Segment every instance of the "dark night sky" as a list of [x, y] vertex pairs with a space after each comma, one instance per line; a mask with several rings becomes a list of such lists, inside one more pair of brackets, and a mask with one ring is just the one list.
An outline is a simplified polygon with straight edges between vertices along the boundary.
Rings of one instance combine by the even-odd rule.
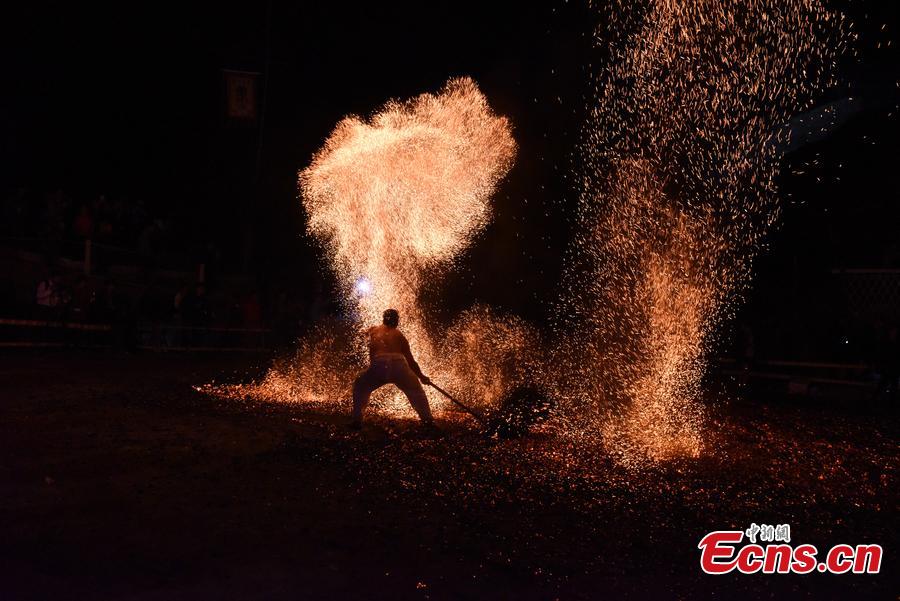
[[[340, 118], [348, 113], [368, 113], [390, 97], [404, 97], [439, 88], [450, 76], [468, 74], [476, 79], [496, 110], [511, 117], [521, 149], [517, 164], [497, 196], [497, 218], [468, 260], [483, 267], [467, 284], [472, 294], [501, 305], [515, 306], [524, 289], [541, 294], [554, 285], [567, 232], [566, 221], [575, 194], [561, 176], [577, 138], [590, 33], [597, 19], [578, 2], [455, 2], [379, 3], [357, 9], [346, 3], [271, 2], [271, 56], [260, 191], [253, 211], [247, 209], [252, 190], [253, 132], [223, 129], [221, 67], [263, 71], [266, 53], [266, 3], [166, 4], [117, 4], [112, 8], [30, 3], [6, 19], [3, 44], [5, 90], [0, 106], [2, 191], [24, 184], [41, 190], [61, 186], [78, 200], [102, 192], [143, 198], [153, 210], [188, 221], [198, 235], [235, 249], [247, 213], [256, 231], [258, 263], [276, 271], [312, 269], [316, 251], [298, 237], [304, 227], [295, 192], [295, 175]], [[797, 253], [797, 240], [830, 225], [814, 221], [860, 204], [846, 195], [864, 182], [868, 201], [896, 216], [896, 111], [896, 49], [875, 49], [877, 41], [896, 40], [897, 20], [888, 1], [869, 0], [852, 4], [851, 14], [862, 33], [862, 63], [848, 66], [849, 89], [875, 100], [837, 135], [790, 158], [791, 163], [824, 156], [823, 163], [849, 163], [840, 185], [785, 178], [784, 187], [797, 197], [822, 199], [814, 207], [787, 211], [785, 227], [774, 240], [776, 253]], [[851, 240], [866, 237], [864, 217], [846, 223], [839, 235]], [[875, 261], [868, 255], [834, 260]]]
[[[116, 189], [148, 192], [202, 186], [203, 168], [219, 135], [221, 103], [220, 67], [263, 70], [266, 44], [265, 3], [242, 3], [228, 7], [163, 9], [158, 7], [102, 9], [67, 6], [63, 10], [31, 8], [20, 18], [23, 25], [3, 40], [8, 84], [13, 84], [3, 101], [4, 161], [13, 178], [44, 184], [51, 178], [79, 190]], [[539, 117], [541, 110], [532, 110], [533, 90], [538, 82], [548, 96], [549, 67], [561, 62], [567, 46], [576, 46], [581, 30], [549, 38], [554, 13], [551, 9], [480, 10], [455, 3], [431, 6], [427, 13], [393, 3], [382, 9], [353, 9], [343, 5], [274, 2], [272, 8], [270, 85], [266, 129], [266, 163], [291, 163], [291, 170], [301, 167], [338, 119], [348, 113], [367, 113], [390, 97], [405, 97], [438, 87], [452, 75], [470, 74], [477, 79], [499, 112]], [[520, 130], [529, 123], [525, 118], [516, 120]]]

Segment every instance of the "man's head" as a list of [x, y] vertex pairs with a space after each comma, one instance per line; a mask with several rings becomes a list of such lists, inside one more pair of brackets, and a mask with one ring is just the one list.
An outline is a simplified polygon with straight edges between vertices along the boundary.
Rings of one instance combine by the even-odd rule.
[[383, 314], [383, 324], [389, 327], [396, 328], [399, 323], [399, 312], [395, 309], [386, 309]]

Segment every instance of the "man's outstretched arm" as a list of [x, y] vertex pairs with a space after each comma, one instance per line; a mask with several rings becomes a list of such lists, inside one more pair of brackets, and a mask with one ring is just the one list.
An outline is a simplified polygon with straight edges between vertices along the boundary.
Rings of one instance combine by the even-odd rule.
[[423, 374], [420, 367], [413, 357], [411, 351], [409, 344], [405, 337], [403, 339], [403, 354], [408, 364], [412, 370], [423, 383], [430, 384], [430, 379]]

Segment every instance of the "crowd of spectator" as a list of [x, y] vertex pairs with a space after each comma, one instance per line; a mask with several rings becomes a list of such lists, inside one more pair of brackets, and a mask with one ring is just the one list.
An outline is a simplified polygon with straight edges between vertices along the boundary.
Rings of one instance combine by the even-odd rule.
[[3, 200], [0, 234], [6, 238], [33, 239], [62, 242], [74, 242], [90, 239], [100, 243], [134, 249], [154, 250], [166, 228], [165, 220], [149, 213], [144, 202], [124, 195], [111, 197], [102, 193], [86, 198], [76, 200], [61, 188], [40, 192], [22, 186], [6, 194]]
[[100, 324], [112, 326], [117, 344], [130, 347], [140, 343], [168, 347], [193, 347], [219, 344], [230, 331], [232, 344], [259, 343], [264, 332], [266, 345], [274, 346], [291, 343], [305, 323], [318, 319], [327, 305], [318, 297], [311, 303], [306, 303], [297, 295], [281, 288], [264, 295], [256, 286], [232, 291], [221, 286], [210, 294], [205, 283], [188, 283], [176, 288], [155, 281], [145, 285], [132, 283], [122, 284], [110, 277], [87, 277], [81, 274], [63, 274], [51, 269], [35, 286], [31, 318], [42, 322], [76, 324]]
[[[214, 342], [208, 330], [271, 331], [270, 344], [289, 343], [302, 325], [318, 317], [329, 304], [315, 283], [307, 291], [273, 284], [257, 284], [247, 275], [237, 283], [222, 277], [221, 254], [214, 244], [195, 240], [196, 236], [179, 235], [179, 225], [149, 212], [143, 201], [125, 196], [96, 195], [77, 199], [60, 189], [39, 192], [21, 186], [2, 196], [0, 238], [20, 273], [18, 277], [0, 276], [0, 319], [25, 318], [58, 323], [107, 324], [121, 333], [117, 340], [125, 346], [140, 343], [141, 333], [151, 330], [161, 334], [162, 343], [170, 346], [197, 345]], [[32, 251], [31, 257], [40, 256], [39, 264], [14, 255], [21, 251]], [[88, 239], [92, 249], [90, 260], [85, 252]], [[163, 265], [160, 258], [165, 255], [173, 259]]]

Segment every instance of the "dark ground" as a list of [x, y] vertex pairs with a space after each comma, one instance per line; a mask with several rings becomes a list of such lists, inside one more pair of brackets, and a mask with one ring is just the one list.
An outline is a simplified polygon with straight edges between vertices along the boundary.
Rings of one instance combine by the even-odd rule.
[[[343, 430], [340, 417], [303, 408], [214, 400], [191, 388], [215, 378], [228, 379], [260, 359], [151, 355], [128, 356], [53, 351], [45, 354], [8, 354], [0, 357], [0, 599], [268, 599], [335, 598], [396, 599], [496, 598], [577, 599], [612, 598], [896, 598], [898, 438], [897, 418], [888, 412], [780, 403], [718, 405], [710, 426], [711, 453], [700, 460], [679, 462], [636, 475], [613, 465], [605, 454], [570, 450], [548, 431], [521, 440], [493, 443], [476, 436], [462, 421], [446, 424], [451, 436], [441, 441], [422, 438], [410, 424], [377, 420], [360, 435]], [[880, 543], [885, 550], [881, 575], [707, 576], [700, 571], [697, 543], [710, 529], [744, 529], [751, 523], [791, 523], [793, 544]]]

